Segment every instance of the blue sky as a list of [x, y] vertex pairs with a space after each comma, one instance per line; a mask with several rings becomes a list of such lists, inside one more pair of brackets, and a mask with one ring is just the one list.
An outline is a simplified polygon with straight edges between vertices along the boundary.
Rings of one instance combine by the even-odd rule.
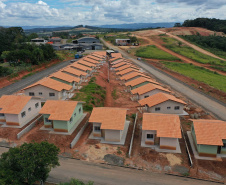
[[79, 24], [88, 25], [116, 24], [129, 23], [135, 23], [178, 22], [182, 22], [187, 19], [193, 19], [199, 17], [226, 19], [226, 0], [159, 0], [0, 0], [0, 25], [5, 26], [60, 26], [67, 25], [74, 26]]

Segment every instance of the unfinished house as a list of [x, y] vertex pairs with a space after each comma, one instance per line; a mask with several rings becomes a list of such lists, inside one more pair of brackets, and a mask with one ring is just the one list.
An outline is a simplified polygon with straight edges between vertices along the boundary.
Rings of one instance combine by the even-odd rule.
[[78, 89], [78, 87], [81, 83], [83, 81], [79, 78], [62, 72], [63, 71], [59, 71], [55, 73], [54, 73], [49, 76], [50, 78], [66, 84], [71, 85], [74, 90], [75, 88]]
[[5, 124], [9, 126], [15, 126], [22, 127], [28, 123], [37, 116], [39, 115], [39, 112], [41, 108], [41, 103], [40, 98], [36, 97], [27, 96], [11, 95], [3, 95], [0, 99], [0, 124]]
[[179, 116], [175, 115], [163, 114], [145, 113], [143, 114], [142, 127], [142, 133], [141, 146], [146, 147], [150, 147], [155, 149], [158, 151], [162, 151], [168, 152], [172, 150], [175, 153], [181, 153], [179, 142], [179, 139], [182, 138], [180, 125], [180, 121]]
[[150, 83], [147, 84], [142, 86], [135, 89], [131, 90], [131, 94], [133, 94], [133, 100], [140, 100], [148, 97], [161, 92], [164, 93], [169, 94], [172, 92], [170, 91], [169, 90], [162, 87], [161, 86]]
[[69, 92], [73, 90], [72, 86], [61, 82], [47, 77], [48, 78], [44, 78], [41, 80], [23, 89], [24, 90], [24, 94], [28, 96], [37, 96], [41, 98], [41, 101], [52, 100], [64, 100], [71, 97], [72, 95], [74, 95]]
[[57, 132], [69, 132], [72, 130], [74, 131], [77, 127], [81, 121], [81, 118], [83, 118], [83, 105], [82, 107], [83, 102], [71, 101], [52, 100], [48, 100], [44, 105], [40, 111], [41, 112], [39, 113], [43, 115], [44, 123], [44, 127], [54, 131]]
[[[190, 120], [193, 122], [191, 128], [191, 132], [188, 132], [188, 136], [193, 152], [196, 158], [196, 155], [204, 157], [214, 157], [212, 158], [221, 157], [226, 157], [226, 121], [216, 120], [198, 119], [200, 120]], [[206, 158], [201, 158], [204, 159]]]
[[93, 126], [93, 130], [91, 136], [92, 139], [100, 139], [102, 143], [120, 144], [124, 145], [129, 123], [130, 122], [126, 121], [126, 117], [127, 109], [120, 108], [102, 107], [94, 107], [93, 110], [89, 119], [89, 121], [92, 125]]
[[138, 101], [139, 103], [143, 108], [142, 110], [151, 113], [158, 113], [169, 114], [173, 114], [182, 115], [186, 113], [183, 109], [186, 104], [185, 102], [171, 95], [163, 93], [158, 93], [153, 95]]

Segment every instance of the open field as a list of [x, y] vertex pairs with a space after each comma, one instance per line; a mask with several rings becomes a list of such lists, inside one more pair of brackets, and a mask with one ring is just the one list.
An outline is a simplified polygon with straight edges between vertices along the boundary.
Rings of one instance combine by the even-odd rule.
[[200, 63], [207, 64], [217, 65], [226, 66], [226, 62], [206, 55], [197, 51], [190, 47], [183, 44], [176, 40], [176, 39], [165, 36], [161, 38], [166, 43], [165, 46], [169, 49], [177, 53], [187, 57]]
[[226, 85], [225, 87], [226, 81], [226, 76], [221, 75], [208, 70], [208, 69], [184, 63], [166, 62], [160, 62], [162, 63], [168, 68], [183, 75], [187, 76], [191, 78], [207, 84], [215, 88], [223, 91], [226, 92]]
[[150, 58], [164, 60], [171, 60], [175, 61], [176, 60], [180, 60], [180, 59], [172, 55], [167, 53], [168, 52], [165, 52], [153, 45], [151, 45], [144, 47], [140, 47], [140, 48], [136, 50], [136, 56], [146, 58]]

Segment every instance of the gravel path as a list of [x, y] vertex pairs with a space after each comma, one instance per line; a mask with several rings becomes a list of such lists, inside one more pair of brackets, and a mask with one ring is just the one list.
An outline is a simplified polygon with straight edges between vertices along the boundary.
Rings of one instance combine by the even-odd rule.
[[109, 48], [115, 49], [119, 51], [124, 57], [129, 59], [133, 61], [134, 63], [138, 65], [157, 78], [161, 82], [171, 86], [171, 88], [181, 93], [187, 97], [188, 99], [197, 104], [207, 111], [212, 113], [214, 115], [219, 119], [226, 120], [226, 107], [224, 103], [217, 100], [209, 96], [202, 93], [188, 85], [177, 79], [157, 69], [151, 65], [138, 60], [119, 48], [108, 43], [101, 39], [105, 45]]

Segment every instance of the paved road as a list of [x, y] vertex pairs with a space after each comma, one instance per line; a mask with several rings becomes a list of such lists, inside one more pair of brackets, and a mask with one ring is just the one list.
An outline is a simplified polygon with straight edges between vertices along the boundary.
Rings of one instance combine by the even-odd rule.
[[216, 99], [216, 101], [212, 98], [196, 90], [180, 81], [175, 79], [176, 78], [171, 77], [165, 73], [157, 69], [151, 65], [138, 60], [119, 48], [108, 43], [101, 39], [105, 45], [109, 48], [112, 48], [117, 50], [122, 53], [124, 57], [129, 59], [133, 61], [133, 62], [141, 67], [154, 76], [159, 80], [164, 83], [168, 85], [173, 89], [183, 94], [189, 99], [200, 106], [207, 111], [212, 113], [219, 119], [226, 120], [226, 107], [224, 103], [219, 103]]
[[28, 77], [10, 85], [0, 89], [0, 98], [3, 95], [9, 95], [19, 91], [20, 90], [36, 82], [44, 77], [45, 77], [54, 72], [57, 71], [62, 68], [70, 64], [70, 61], [66, 61], [52, 66], [31, 76]]
[[82, 161], [71, 159], [64, 159], [60, 158], [60, 166], [51, 170], [48, 181], [57, 183], [69, 181], [71, 178], [76, 178], [85, 181], [85, 182], [90, 181], [94, 181], [94, 185], [142, 185], [151, 185], [149, 184], [156, 185], [182, 185], [180, 184], [187, 185], [212, 185], [217, 184], [211, 182], [196, 180], [186, 178], [178, 177], [162, 174], [156, 173], [152, 173], [148, 171], [141, 171], [137, 170], [118, 167], [114, 166], [110, 166], [102, 164], [97, 164], [89, 162]]

